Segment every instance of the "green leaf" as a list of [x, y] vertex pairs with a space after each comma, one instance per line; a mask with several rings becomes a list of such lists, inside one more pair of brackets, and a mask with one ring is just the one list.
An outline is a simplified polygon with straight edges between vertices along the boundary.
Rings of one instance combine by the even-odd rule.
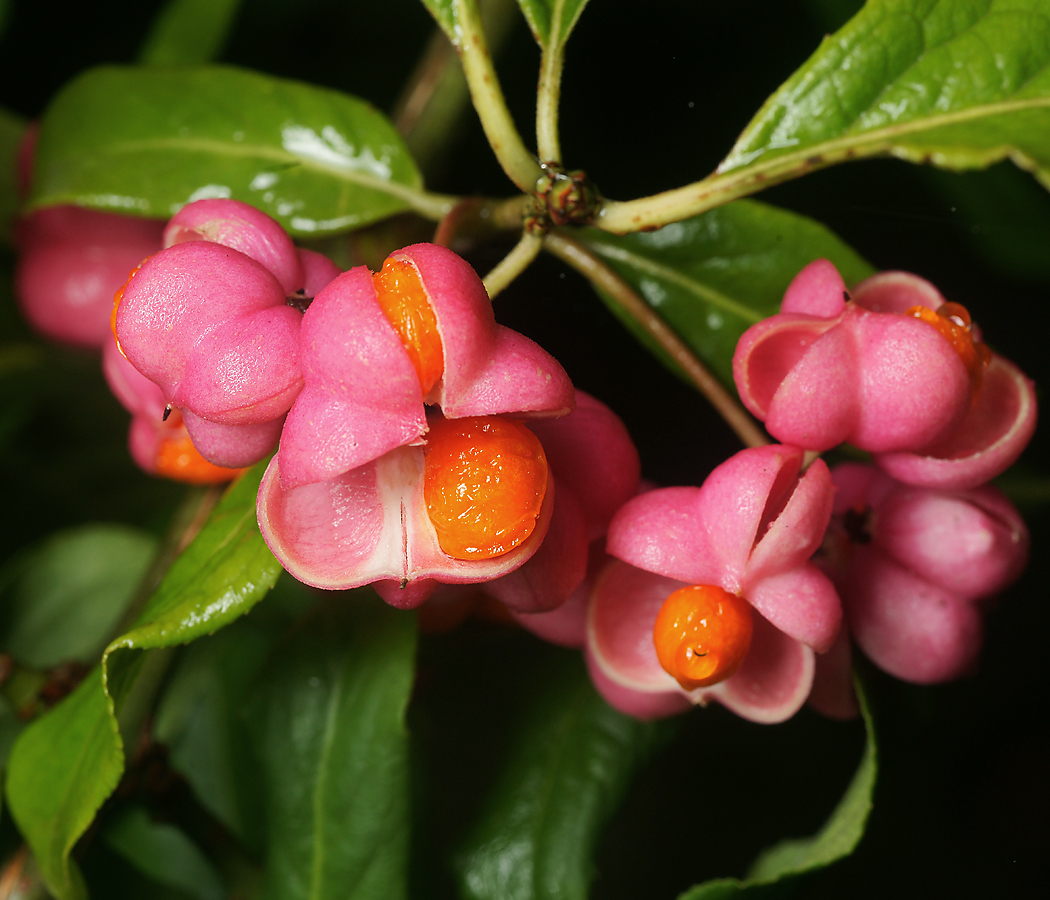
[[813, 870], [823, 868], [851, 854], [863, 836], [870, 813], [877, 772], [877, 754], [875, 732], [870, 710], [859, 681], [855, 681], [862, 716], [866, 727], [867, 741], [859, 766], [843, 797], [823, 828], [811, 838], [784, 841], [766, 850], [757, 858], [745, 880], [717, 879], [695, 887], [681, 895], [680, 900], [721, 900], [759, 891], [764, 886]]
[[248, 688], [277, 635], [251, 615], [214, 635], [195, 642], [180, 659], [154, 715], [154, 738], [168, 746], [171, 766], [188, 780], [199, 802], [252, 850], [262, 851], [262, 799], [258, 790], [259, 776], [255, 766], [251, 765], [250, 737], [240, 714]]
[[592, 855], [602, 829], [623, 796], [632, 775], [654, 747], [661, 727], [626, 716], [610, 708], [593, 689], [578, 653], [551, 667], [543, 681], [535, 685], [520, 735], [513, 741], [514, 751], [479, 822], [456, 861], [462, 896], [474, 900], [585, 900], [593, 873]]
[[[829, 230], [811, 219], [755, 201], [738, 201], [652, 232], [616, 236], [592, 228], [580, 235], [586, 244], [632, 285], [727, 385], [732, 386], [732, 356], [739, 337], [748, 326], [778, 311], [785, 289], [799, 270], [816, 258], [826, 257], [837, 265], [849, 285], [871, 274], [872, 268]], [[674, 372], [677, 367], [633, 321], [625, 317], [612, 299], [604, 297], [611, 309]]]
[[[0, 238], [10, 240], [11, 225], [19, 204], [18, 165], [18, 154], [25, 131], [26, 125], [21, 118], [0, 107]], [[0, 28], [2, 28], [3, 10], [0, 8]]]
[[170, 0], [156, 18], [139, 54], [139, 61], [148, 65], [189, 65], [209, 62], [219, 56], [242, 0]]
[[143, 532], [121, 525], [90, 525], [56, 534], [19, 565], [21, 571], [3, 595], [11, 619], [1, 644], [23, 664], [46, 669], [70, 660], [88, 664], [95, 662], [135, 593], [156, 551], [156, 539]]
[[348, 230], [421, 204], [420, 176], [400, 137], [384, 116], [364, 101], [326, 89], [228, 67], [206, 66], [181, 69], [103, 67], [90, 70], [68, 84], [52, 103], [42, 121], [31, 207], [68, 203], [166, 219], [187, 202], [206, 197], [232, 197], [249, 203], [275, 217], [294, 235], [318, 235]]
[[812, 168], [861, 157], [892, 156], [958, 170], [984, 167], [1007, 157], [1031, 172], [1050, 188], [1050, 0], [869, 0], [860, 13], [835, 34], [825, 39], [811, 58], [768, 99], [719, 168], [720, 176], [765, 183], [797, 176]]
[[16, 711], [6, 697], [0, 694], [0, 771], [5, 767], [14, 741], [22, 729], [22, 724], [19, 720]]
[[556, 48], [564, 45], [589, 0], [517, 0], [520, 7], [538, 44], [545, 49]]
[[138, 677], [146, 671], [155, 679], [159, 673], [149, 654], [122, 652], [174, 646], [213, 632], [247, 612], [273, 585], [281, 569], [260, 536], [255, 516], [255, 497], [266, 462], [256, 465], [227, 491], [195, 539], [170, 568], [131, 629], [108, 645], [100, 663], [69, 697], [26, 728], [13, 747], [5, 786], [11, 813], [36, 858], [48, 887], [59, 900], [74, 900], [85, 897], [83, 880], [68, 854], [119, 781], [125, 763], [119, 718], [135, 706]]
[[406, 895], [409, 823], [408, 742], [404, 716], [413, 679], [415, 647], [414, 616], [385, 606], [371, 591], [340, 595], [283, 646], [279, 646], [249, 708], [256, 748], [263, 770], [268, 823], [267, 898], [321, 900], [395, 900]]
[[431, 14], [450, 40], [454, 47], [459, 48], [460, 42], [458, 29], [459, 17], [457, 6], [466, 5], [476, 9], [476, 0], [422, 0], [423, 4]]
[[106, 828], [103, 836], [107, 845], [137, 869], [159, 884], [176, 889], [199, 900], [222, 900], [227, 896], [222, 883], [214, 868], [198, 847], [181, 831], [174, 826], [152, 821], [144, 808], [132, 806]]

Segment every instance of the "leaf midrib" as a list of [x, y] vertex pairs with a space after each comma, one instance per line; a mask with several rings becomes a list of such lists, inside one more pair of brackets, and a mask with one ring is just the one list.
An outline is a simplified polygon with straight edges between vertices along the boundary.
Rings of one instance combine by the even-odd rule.
[[322, 889], [325, 875], [324, 870], [325, 859], [323, 833], [324, 829], [323, 799], [327, 782], [328, 764], [334, 742], [335, 733], [337, 729], [338, 711], [342, 697], [345, 662], [341, 662], [328, 700], [321, 752], [318, 762], [318, 776], [315, 782], [312, 799], [313, 837], [312, 841], [311, 878], [309, 896], [310, 900], [319, 900], [322, 896]]
[[[796, 149], [771, 156], [762, 147], [752, 159], [765, 155], [766, 159], [762, 164], [752, 165], [751, 161], [745, 161], [738, 165], [724, 170], [720, 167], [715, 176], [699, 184], [711, 184], [738, 176], [753, 177], [756, 173], [782, 167], [789, 168], [796, 160], [822, 159], [835, 153], [857, 148], [868, 149], [868, 154], [873, 155], [892, 145], [895, 138], [946, 127], [982, 118], [1050, 107], [1050, 96], [1000, 101], [899, 123], [884, 128], [861, 132], [848, 132], [836, 138], [812, 144], [801, 145]], [[1012, 145], [1002, 144], [1005, 151]]]
[[535, 851], [540, 847], [539, 835], [544, 831], [551, 804], [551, 798], [559, 778], [563, 758], [577, 724], [582, 720], [588, 698], [588, 687], [580, 687], [564, 715], [558, 737], [552, 742], [551, 763], [544, 772], [540, 794], [537, 803], [536, 823], [532, 836], [534, 850], [532, 858], [532, 880], [533, 895], [538, 896], [537, 888], [538, 870], [538, 855]]
[[294, 166], [334, 176], [339, 179], [393, 195], [414, 195], [418, 180], [414, 178], [411, 182], [396, 181], [392, 173], [391, 179], [378, 178], [350, 165], [346, 166], [327, 165], [320, 161], [268, 145], [225, 142], [203, 138], [186, 138], [170, 137], [117, 142], [105, 145], [105, 153], [114, 155], [131, 154], [161, 150], [178, 150], [190, 153], [204, 153], [232, 158], [256, 158], [274, 162], [290, 167]]

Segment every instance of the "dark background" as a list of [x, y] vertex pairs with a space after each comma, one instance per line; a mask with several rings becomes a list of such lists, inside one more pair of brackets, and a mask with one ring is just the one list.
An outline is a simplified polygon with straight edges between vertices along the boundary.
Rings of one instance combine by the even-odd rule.
[[[796, 884], [796, 896], [810, 898], [1033, 896], [1050, 846], [1050, 743], [1044, 725], [1050, 691], [1047, 544], [1045, 427], [1005, 484], [1031, 499], [1025, 507], [1036, 553], [1028, 572], [989, 616], [986, 650], [976, 675], [950, 685], [919, 689], [866, 669], [879, 735], [880, 778], [868, 834], [853, 857]], [[700, 179], [714, 167], [764, 98], [804, 60], [850, 2], [781, 0], [593, 0], [571, 40], [564, 80], [562, 141], [566, 165], [585, 168], [606, 196], [628, 199]], [[683, 718], [678, 737], [644, 772], [611, 827], [598, 855], [594, 898], [671, 898], [694, 882], [721, 875], [742, 875], [755, 852], [782, 837], [808, 834], [819, 828], [849, 779], [863, 745], [860, 725], [829, 723], [805, 710], [785, 726], [756, 726], [714, 707]], [[1050, 198], [1030, 178], [1004, 165], [985, 173], [950, 175], [890, 160], [841, 166], [765, 193], [760, 198], [809, 215], [829, 226], [879, 268], [915, 270], [971, 310], [990, 342], [1038, 380], [1046, 378], [1050, 297]], [[710, 468], [736, 448], [732, 436], [698, 397], [635, 347], [578, 275], [544, 257], [496, 303], [500, 320], [533, 336], [563, 361], [577, 384], [614, 406], [638, 440], [646, 476], [665, 483], [700, 482]], [[246, 0], [222, 60], [349, 91], [389, 110], [433, 26], [420, 3]], [[32, 119], [69, 77], [97, 62], [130, 62], [160, 3], [153, 2], [22, 2], [13, 2], [0, 46], [0, 104]], [[501, 195], [511, 193], [470, 114], [445, 168], [428, 185], [436, 190]], [[508, 99], [528, 144], [539, 51], [523, 25], [515, 30], [498, 60]], [[475, 684], [476, 694], [452, 710], [433, 756], [450, 767], [439, 774], [452, 786], [465, 784], [468, 773], [456, 770], [456, 740], [486, 740], [477, 722], [485, 703], [500, 704], [499, 692]], [[462, 679], [493, 654], [536, 654], [525, 638], [479, 628], [468, 633]], [[60, 505], [57, 491], [17, 528], [19, 541], [89, 514], [72, 504]], [[144, 485], [141, 519], [168, 508], [170, 494]], [[482, 272], [507, 248], [480, 248], [472, 259]], [[437, 874], [429, 889], [441, 895], [450, 885]], [[120, 418], [107, 406], [91, 415]], [[444, 652], [425, 643], [424, 655]]]

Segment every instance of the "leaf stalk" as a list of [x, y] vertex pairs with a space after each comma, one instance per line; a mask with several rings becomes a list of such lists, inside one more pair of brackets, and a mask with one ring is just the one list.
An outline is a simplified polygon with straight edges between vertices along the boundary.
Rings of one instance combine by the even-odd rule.
[[531, 192], [541, 172], [537, 159], [526, 147], [514, 124], [497, 77], [481, 23], [476, 0], [455, 0], [455, 8], [458, 20], [457, 38], [455, 42], [474, 105], [489, 143], [499, 163], [513, 183], [524, 192]]
[[493, 268], [482, 280], [491, 300], [510, 284], [535, 260], [543, 246], [543, 238], [535, 235], [526, 230], [522, 234], [518, 242], [505, 258]]
[[545, 249], [580, 272], [597, 288], [609, 296], [632, 318], [644, 328], [681, 369], [693, 384], [707, 399], [745, 445], [751, 447], [763, 446], [771, 442], [738, 401], [731, 395], [685, 343], [635, 290], [588, 248], [559, 230], [547, 234], [544, 243]]

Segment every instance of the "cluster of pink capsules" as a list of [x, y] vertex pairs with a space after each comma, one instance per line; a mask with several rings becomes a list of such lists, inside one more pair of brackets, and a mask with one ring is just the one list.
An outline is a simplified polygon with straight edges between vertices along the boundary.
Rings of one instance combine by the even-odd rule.
[[[954, 678], [970, 669], [981, 646], [983, 601], [1016, 578], [1028, 557], [1025, 524], [1007, 500], [986, 483], [1015, 460], [1035, 430], [1034, 387], [1013, 364], [989, 351], [967, 313], [918, 276], [893, 272], [875, 275], [849, 293], [834, 266], [818, 259], [794, 278], [778, 314], [748, 329], [737, 346], [733, 372], [742, 401], [780, 443], [743, 450], [715, 469], [700, 487], [643, 487], [638, 455], [623, 424], [605, 404], [574, 389], [562, 366], [530, 340], [496, 323], [482, 282], [468, 264], [445, 247], [420, 243], [397, 251], [376, 274], [361, 266], [342, 272], [324, 256], [297, 248], [277, 222], [237, 200], [202, 200], [183, 207], [166, 226], [75, 210], [43, 210], [23, 221], [19, 289], [29, 320], [57, 339], [103, 346], [105, 372], [114, 392], [132, 413], [131, 452], [147, 471], [201, 481], [228, 478], [276, 451], [262, 479], [257, 503], [259, 526], [270, 548], [292, 576], [317, 587], [342, 590], [371, 583], [387, 602], [403, 608], [463, 603], [467, 585], [504, 605], [521, 624], [553, 642], [584, 647], [595, 684], [614, 706], [641, 717], [667, 714], [714, 699], [753, 721], [781, 722], [808, 700], [828, 715], [851, 715], [850, 638], [880, 667], [902, 679], [926, 683]], [[69, 270], [101, 285], [97, 304], [68, 289], [55, 300], [55, 274]], [[846, 442], [870, 455], [871, 463], [828, 466], [816, 455]]]

